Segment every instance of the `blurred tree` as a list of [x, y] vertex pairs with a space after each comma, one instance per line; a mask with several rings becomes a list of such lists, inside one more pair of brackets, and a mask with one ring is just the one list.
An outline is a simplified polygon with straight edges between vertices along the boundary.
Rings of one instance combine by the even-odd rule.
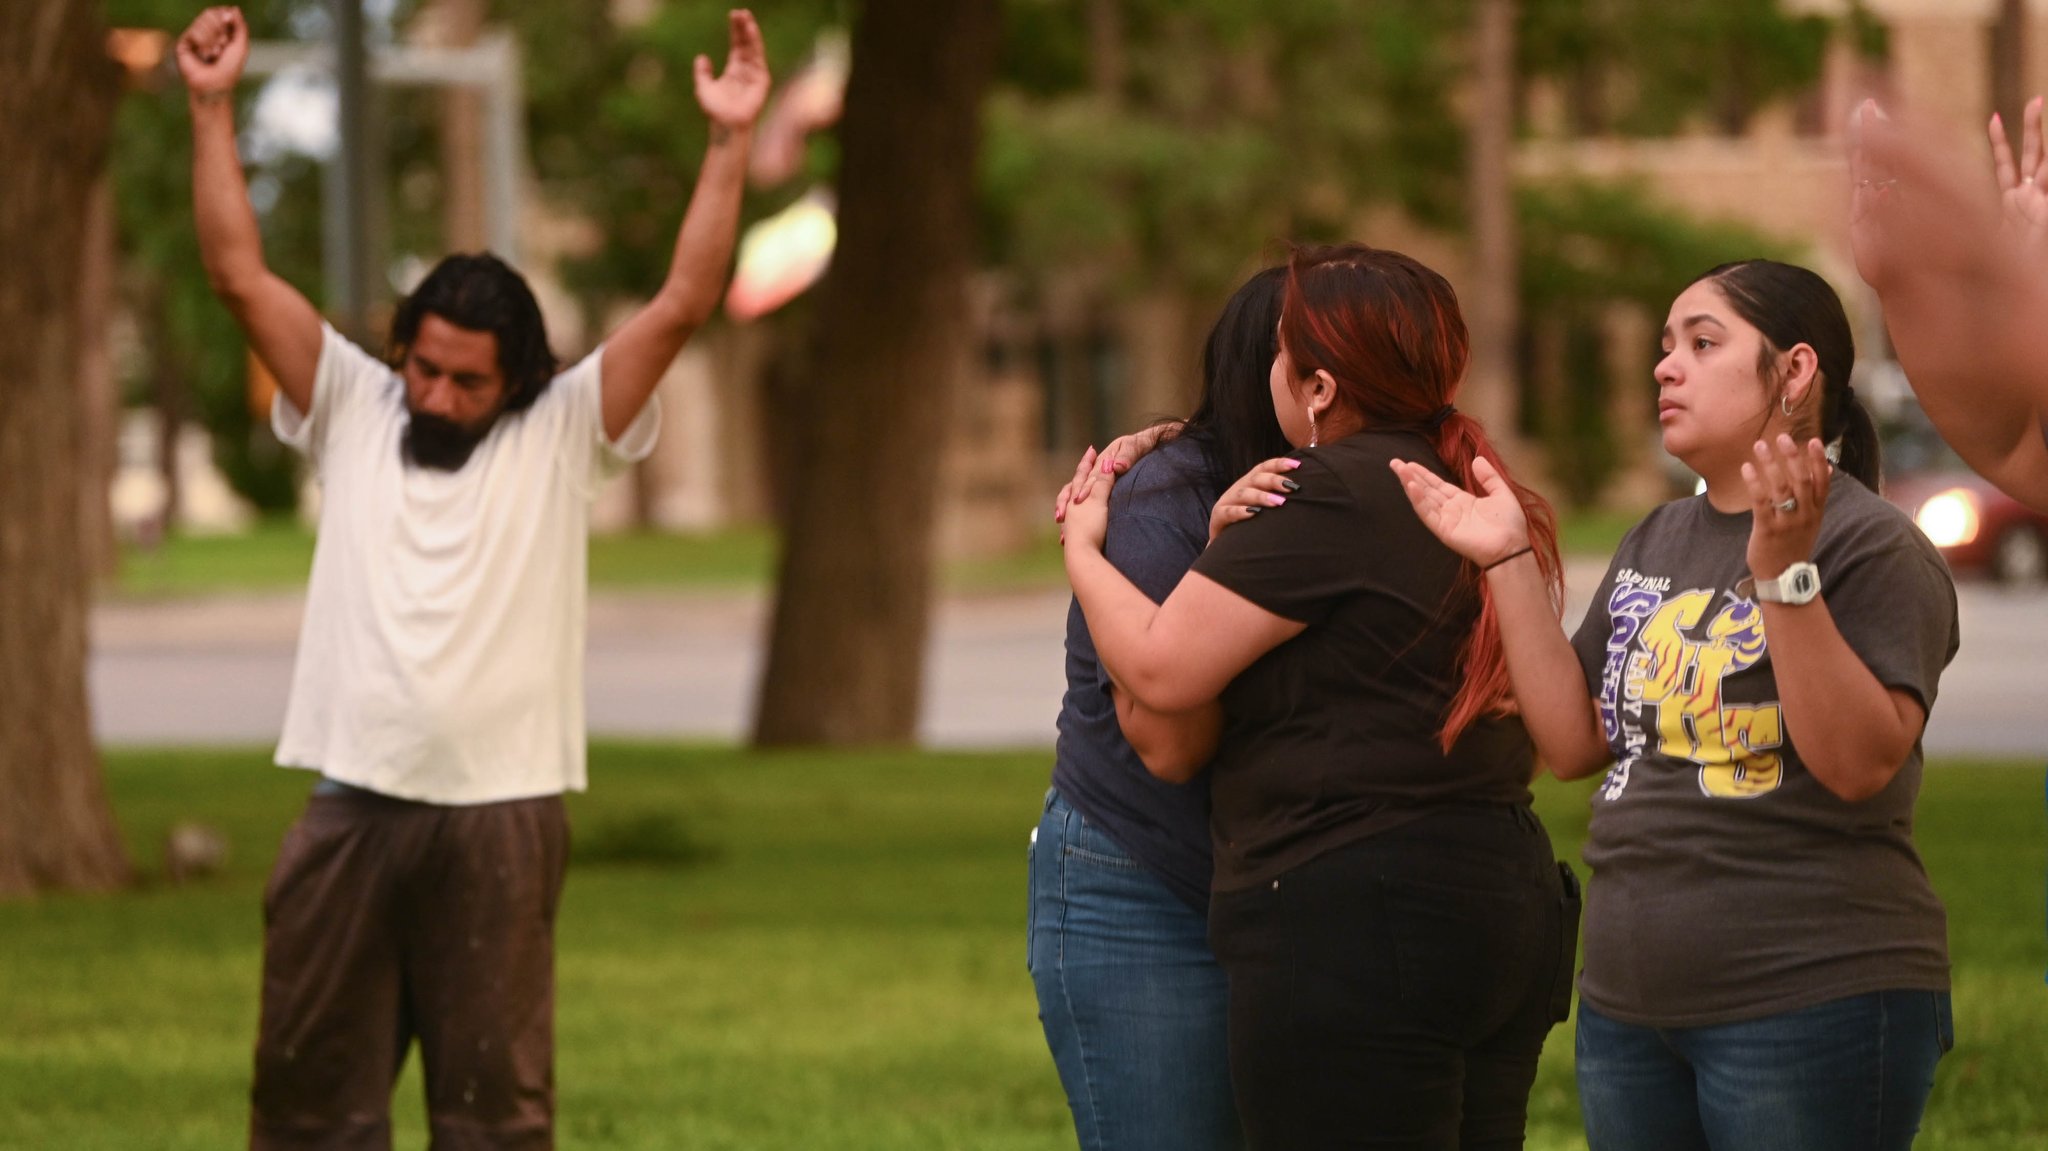
[[1721, 0], [1708, 4], [1673, 4], [1659, 0], [1522, 0], [1517, 64], [1523, 76], [1556, 80], [1568, 95], [1569, 128], [1579, 135], [1664, 136], [1704, 116], [1726, 134], [1739, 134], [1756, 111], [1775, 99], [1809, 88], [1819, 78], [1832, 23], [1825, 15], [1789, 12], [1782, 0]]
[[[214, 461], [234, 489], [263, 512], [289, 512], [296, 504], [297, 462], [270, 434], [266, 417], [251, 406], [243, 337], [207, 285], [192, 223], [189, 125], [182, 86], [168, 60], [153, 85], [130, 93], [119, 105], [111, 160], [121, 261], [119, 288], [122, 303], [136, 325], [138, 355], [126, 362], [124, 384], [131, 401], [152, 405], [158, 412], [158, 458], [171, 499], [166, 519], [175, 518], [179, 493], [175, 470], [175, 446], [181, 425], [196, 418], [212, 438]], [[322, 299], [318, 165], [303, 154], [280, 152], [265, 156], [252, 180], [269, 264], [318, 303]], [[111, 24], [180, 33], [197, 9], [185, 0], [104, 0]], [[244, 7], [257, 39], [287, 38], [319, 14], [323, 0], [273, 0]], [[258, 82], [245, 86], [241, 120], [246, 127]]]
[[963, 0], [933, 7], [917, 0], [867, 0], [853, 26], [851, 68], [840, 129], [839, 244], [817, 302], [816, 365], [786, 531], [774, 620], [754, 736], [760, 744], [906, 742], [915, 738], [929, 610], [938, 463], [955, 387], [973, 353], [965, 288], [975, 260], [974, 193], [982, 98], [993, 72], [1000, 29], [999, 0]]
[[1220, 0], [1014, 0], [1005, 41], [1004, 81], [991, 101], [983, 181], [994, 258], [1001, 264], [1044, 273], [1093, 266], [1127, 289], [1169, 282], [1207, 299], [1228, 292], [1256, 254], [1277, 241], [1338, 239], [1355, 225], [1361, 205], [1395, 203], [1424, 224], [1455, 228], [1462, 218], [1465, 142], [1452, 106], [1465, 5], [1418, 0], [1329, 0], [1254, 7]]
[[[1542, 441], [1561, 498], [1579, 507], [1597, 502], [1625, 455], [1631, 429], [1615, 426], [1615, 389], [1649, 381], [1646, 369], [1617, 374], [1608, 351], [1612, 316], [1618, 307], [1660, 318], [1678, 284], [1720, 262], [1757, 255], [1788, 256], [1787, 247], [1746, 228], [1694, 220], [1662, 206], [1641, 186], [1566, 180], [1520, 192], [1521, 431]], [[1708, 5], [1672, 5], [1651, 0], [1519, 0], [1517, 64], [1524, 85], [1549, 82], [1565, 95], [1566, 131], [1579, 136], [1664, 136], [1704, 126], [1727, 135], [1741, 134], [1759, 109], [1810, 90], [1820, 76], [1832, 23], [1822, 16], [1789, 12], [1779, 0], [1734, 0]], [[1866, 15], [1852, 2], [1851, 20]]]
[[[566, 267], [568, 283], [589, 308], [645, 297], [665, 274], [676, 228], [695, 181], [706, 142], [706, 125], [692, 94], [691, 61], [725, 42], [723, 4], [649, 5], [634, 19], [631, 5], [550, 0], [497, 6], [493, 14], [510, 24], [524, 47], [530, 149], [537, 175], [552, 199], [579, 210], [600, 228], [593, 247]], [[772, 0], [754, 6], [777, 81], [787, 78], [820, 29], [843, 19], [845, 5], [834, 0]], [[804, 190], [799, 182], [784, 189], [749, 197], [747, 220], [784, 206]], [[814, 176], [829, 180], [837, 165], [829, 139], [811, 149]]]
[[0, 249], [9, 253], [0, 276], [0, 547], [0, 733], [0, 896], [16, 896], [47, 888], [107, 889], [126, 881], [129, 869], [107, 801], [91, 730], [85, 683], [86, 636], [90, 581], [82, 546], [79, 369], [83, 354], [81, 275], [88, 209], [105, 164], [120, 77], [106, 50], [98, 0], [44, 0], [0, 9], [0, 164], [9, 186], [0, 203]]
[[[1647, 191], [1635, 185], [1569, 181], [1521, 190], [1518, 198], [1522, 240], [1519, 274], [1524, 309], [1522, 432], [1540, 438], [1549, 449], [1549, 471], [1564, 490], [1554, 493], [1576, 507], [1595, 503], [1621, 461], [1627, 429], [1615, 428], [1611, 416], [1618, 373], [1611, 368], [1605, 318], [1617, 305], [1661, 321], [1676, 291], [1692, 277], [1729, 260], [1755, 257], [1794, 258], [1788, 245], [1736, 224], [1700, 222], [1658, 205]], [[1648, 343], [1620, 379], [1620, 386], [1654, 387], [1649, 371], [1657, 346]]]

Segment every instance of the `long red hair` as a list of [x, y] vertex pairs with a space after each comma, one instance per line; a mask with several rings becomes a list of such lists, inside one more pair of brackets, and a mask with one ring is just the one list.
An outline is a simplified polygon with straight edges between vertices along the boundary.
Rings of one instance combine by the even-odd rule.
[[[1337, 403], [1363, 419], [1365, 429], [1413, 429], [1423, 436], [1462, 486], [1477, 491], [1473, 462], [1484, 457], [1510, 486], [1527, 516], [1530, 542], [1555, 606], [1563, 599], [1555, 513], [1546, 500], [1514, 479], [1477, 420], [1458, 411], [1438, 421], [1441, 410], [1455, 403], [1469, 357], [1469, 337], [1453, 288], [1440, 274], [1408, 256], [1359, 244], [1297, 248], [1291, 258], [1278, 336], [1299, 380], [1324, 370], [1337, 382]], [[1460, 585], [1476, 588], [1482, 608], [1457, 660], [1463, 683], [1445, 715], [1439, 738], [1446, 754], [1475, 719], [1508, 711], [1513, 698], [1492, 595], [1474, 564], [1464, 563]]]

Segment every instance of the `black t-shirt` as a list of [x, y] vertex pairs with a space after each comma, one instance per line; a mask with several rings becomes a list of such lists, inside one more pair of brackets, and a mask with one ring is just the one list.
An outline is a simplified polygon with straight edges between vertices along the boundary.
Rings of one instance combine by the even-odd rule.
[[[1171, 784], [1151, 776], [1124, 737], [1114, 709], [1110, 678], [1101, 665], [1078, 603], [1070, 606], [1066, 647], [1067, 688], [1059, 718], [1053, 783], [1071, 806], [1192, 907], [1206, 914], [1212, 868], [1209, 837], [1209, 788], [1206, 774], [1186, 784]], [[1209, 475], [1198, 443], [1179, 437], [1145, 456], [1114, 484], [1109, 503], [1109, 525], [1103, 553], [1110, 563], [1155, 602], [1164, 600], [1206, 544], [1209, 512], [1221, 486]]]
[[1449, 479], [1449, 473], [1424, 439], [1411, 432], [1365, 432], [1304, 452], [1286, 503], [1224, 532], [1192, 569], [1266, 610], [1308, 626], [1300, 635], [1267, 653], [1232, 681], [1223, 697], [1227, 725], [1211, 772], [1217, 890], [1241, 890], [1267, 881], [1331, 849], [1395, 826], [1435, 803], [1528, 803], [1532, 751], [1519, 719], [1485, 718], [1470, 726], [1448, 756], [1440, 749], [1439, 730], [1462, 680], [1456, 661], [1480, 609], [1474, 573], [1422, 525], [1388, 464], [1393, 457], [1415, 461]]

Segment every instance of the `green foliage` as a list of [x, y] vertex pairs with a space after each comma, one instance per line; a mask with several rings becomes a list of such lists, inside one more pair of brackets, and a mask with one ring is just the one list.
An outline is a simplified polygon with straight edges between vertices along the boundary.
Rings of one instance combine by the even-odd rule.
[[993, 259], [1034, 273], [1079, 265], [1106, 269], [1127, 284], [1171, 280], [1205, 295], [1227, 290], [1250, 258], [1276, 241], [1335, 239], [1351, 227], [1362, 204], [1396, 203], [1427, 224], [1451, 225], [1461, 215], [1463, 140], [1450, 108], [1461, 7], [1416, 0], [1329, 0], [1258, 7], [1227, 3], [1130, 2], [1111, 6], [1120, 25], [1113, 49], [1089, 40], [1089, 5], [1079, 0], [1012, 3], [1003, 79], [989, 105], [982, 174]]
[[[110, 166], [116, 206], [121, 301], [136, 321], [137, 355], [121, 365], [123, 393], [132, 404], [165, 397], [208, 428], [213, 437], [215, 460], [234, 488], [262, 510], [289, 510], [296, 502], [296, 463], [249, 409], [245, 349], [239, 329], [208, 288], [192, 222], [191, 137], [184, 90], [174, 74], [165, 74], [155, 87], [127, 93], [118, 111]], [[264, 174], [277, 188], [276, 208], [264, 217], [266, 255], [274, 269], [318, 299], [319, 260], [316, 173], [305, 161], [289, 161]], [[107, 0], [109, 25], [160, 28], [175, 36], [198, 10], [193, 5], [171, 0]], [[257, 37], [282, 36], [294, 11], [318, 0], [250, 5], [244, 10]], [[254, 84], [242, 91], [244, 121]]]
[[1728, 132], [1739, 132], [1752, 114], [1770, 101], [1805, 90], [1819, 78], [1831, 22], [1822, 15], [1790, 15], [1779, 0], [1717, 0], [1713, 3], [1672, 4], [1655, 0], [1521, 0], [1517, 66], [1519, 74], [1558, 81], [1568, 94], [1574, 131], [1593, 134], [1668, 135], [1704, 116]]
[[[727, 51], [725, 4], [663, 4], [644, 26], [621, 28], [612, 22], [609, 5], [559, 0], [545, 3], [499, 4], [497, 15], [515, 28], [527, 66], [528, 128], [535, 167], [550, 197], [581, 210], [604, 228], [598, 248], [565, 268], [569, 284], [593, 311], [612, 299], [644, 299], [663, 281], [708, 138], [707, 124], [694, 96], [692, 62], [701, 53], [722, 69]], [[822, 28], [846, 19], [845, 5], [828, 0], [773, 0], [751, 6], [760, 23], [777, 84], [793, 75]], [[800, 179], [787, 187], [749, 195], [742, 224], [785, 206], [805, 190]], [[828, 181], [834, 169], [829, 141], [813, 141], [812, 175]]]
[[[1421, 224], [1456, 232], [1465, 226], [1466, 134], [1458, 112], [1471, 3], [1434, 0], [1297, 0], [1272, 6], [1213, 0], [1007, 0], [1001, 74], [986, 106], [982, 174], [985, 261], [1034, 275], [1092, 268], [1117, 287], [1173, 286], [1197, 298], [1216, 298], [1277, 242], [1342, 239], [1371, 205], [1393, 205]], [[596, 246], [566, 269], [568, 283], [594, 317], [611, 301], [641, 299], [662, 279], [703, 152], [706, 127], [691, 90], [694, 56], [724, 59], [724, 5], [658, 4], [643, 25], [618, 27], [610, 4], [533, 0], [491, 5], [522, 42], [532, 160], [548, 197], [598, 225]], [[1730, 126], [1764, 103], [1799, 91], [1818, 75], [1828, 23], [1763, 0], [1673, 6], [1644, 0], [1523, 0], [1517, 37], [1520, 76], [1558, 82], [1586, 130], [1662, 134], [1704, 117]], [[130, 96], [123, 109], [115, 162], [123, 231], [123, 293], [141, 324], [143, 355], [126, 384], [139, 395], [155, 369], [187, 382], [231, 480], [262, 507], [290, 506], [292, 462], [247, 411], [241, 340], [205, 288], [191, 229], [183, 96], [171, 90]], [[1726, 229], [1691, 227], [1632, 190], [1571, 185], [1523, 192], [1524, 315], [1590, 314], [1617, 298], [1657, 308], [1677, 278], [1728, 256]], [[393, 253], [429, 261], [440, 254], [436, 106], [427, 94], [393, 94], [386, 119]], [[289, 158], [255, 175], [272, 206], [263, 215], [267, 257], [319, 303], [319, 174], [306, 160]], [[858, 10], [851, 0], [776, 0], [756, 6], [778, 79], [791, 76], [823, 27], [847, 25]], [[248, 10], [260, 37], [315, 26], [325, 0], [270, 0]], [[107, 0], [110, 22], [178, 29], [193, 9], [174, 0]], [[1573, 449], [1598, 465], [1605, 421], [1595, 392], [1574, 400]], [[778, 210], [804, 190], [803, 180], [748, 195], [747, 220]], [[829, 132], [809, 147], [808, 177], [829, 182], [837, 165]], [[1868, 51], [1876, 23], [1857, 5], [1849, 17]], [[1573, 486], [1597, 489], [1599, 465]]]
[[[613, 1151], [962, 1148], [1021, 1151], [1073, 1148], [1073, 1134], [1023, 967], [1025, 837], [1039, 810], [1049, 759], [1042, 749], [1003, 754], [752, 754], [717, 748], [601, 743], [592, 748], [592, 792], [570, 799], [576, 835], [648, 814], [668, 814], [719, 847], [719, 856], [688, 867], [573, 863], [557, 928], [559, 1125], [562, 1145]], [[225, 874], [190, 887], [164, 887], [153, 873], [138, 891], [1, 906], [0, 1146], [184, 1151], [233, 1145], [244, 1137], [257, 998], [261, 890], [280, 838], [305, 801], [306, 776], [272, 768], [257, 750], [113, 751], [107, 781], [131, 851], [148, 872], [172, 823], [195, 818], [221, 829], [232, 845]], [[1951, 918], [1957, 1046], [1942, 1062], [1918, 1146], [1926, 1151], [2005, 1151], [2048, 1141], [2048, 1103], [2037, 1084], [2048, 1050], [2048, 1001], [2042, 996], [2040, 766], [1954, 762], [1929, 767], [1917, 813], [1917, 842]], [[1529, 1147], [1542, 1151], [1585, 1147], [1572, 1079], [1570, 1025], [1550, 1034], [1532, 1097]], [[1587, 825], [1587, 785], [1541, 781], [1536, 804], [1561, 857], [1577, 859]], [[397, 1146], [424, 1147], [417, 1059], [393, 1094]]]
[[1701, 221], [1660, 204], [1647, 188], [1636, 182], [1606, 183], [1584, 180], [1569, 180], [1521, 189], [1516, 200], [1522, 244], [1519, 267], [1525, 306], [1539, 311], [1577, 301], [1593, 300], [1627, 302], [1661, 315], [1676, 292], [1691, 279], [1722, 262], [1749, 257], [1788, 258], [1789, 246], [1740, 223]]
[[1641, 184], [1563, 181], [1519, 190], [1517, 202], [1520, 234], [1519, 275], [1525, 331], [1552, 325], [1563, 331], [1562, 365], [1532, 364], [1525, 378], [1556, 370], [1563, 388], [1551, 403], [1524, 402], [1525, 430], [1538, 436], [1547, 446], [1552, 473], [1562, 482], [1567, 503], [1581, 508], [1595, 502], [1623, 458], [1621, 438], [1634, 430], [1612, 427], [1610, 399], [1616, 387], [1640, 386], [1647, 379], [1654, 346], [1642, 348], [1644, 369], [1617, 381], [1609, 365], [1600, 318], [1603, 310], [1619, 305], [1661, 318], [1675, 294], [1695, 277], [1718, 264], [1749, 257], [1791, 258], [1787, 245], [1739, 224], [1700, 221], [1662, 206]]

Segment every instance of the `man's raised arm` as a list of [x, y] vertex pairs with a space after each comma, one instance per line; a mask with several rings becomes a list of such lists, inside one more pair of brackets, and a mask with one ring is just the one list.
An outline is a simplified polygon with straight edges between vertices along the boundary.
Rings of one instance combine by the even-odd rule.
[[699, 102], [710, 121], [710, 140], [692, 197], [681, 226], [668, 275], [655, 297], [607, 339], [601, 364], [603, 427], [607, 439], [618, 439], [642, 409], [663, 374], [693, 332], [707, 320], [720, 299], [735, 242], [746, 167], [753, 130], [769, 90], [770, 78], [759, 28], [750, 12], [738, 10], [729, 13], [730, 51], [723, 74], [714, 78], [711, 62], [701, 54], [695, 61], [695, 90]]
[[2015, 163], [1994, 121], [1997, 191], [1981, 182], [1977, 160], [1927, 125], [1893, 124], [1866, 103], [1852, 120], [1852, 233], [1858, 270], [1879, 294], [1895, 350], [1923, 409], [1942, 436], [1973, 469], [2022, 502], [2048, 510], [2048, 323], [2048, 197], [2040, 189], [2048, 173], [2038, 100], [2027, 107], [2022, 158]]
[[282, 392], [300, 412], [310, 412], [322, 338], [320, 314], [302, 294], [270, 271], [264, 261], [261, 240], [236, 146], [233, 93], [247, 59], [250, 40], [247, 24], [237, 7], [214, 7], [202, 12], [176, 42], [177, 63], [187, 86], [193, 129], [193, 171], [196, 230], [210, 285], [232, 313], [257, 356], [274, 375]]

